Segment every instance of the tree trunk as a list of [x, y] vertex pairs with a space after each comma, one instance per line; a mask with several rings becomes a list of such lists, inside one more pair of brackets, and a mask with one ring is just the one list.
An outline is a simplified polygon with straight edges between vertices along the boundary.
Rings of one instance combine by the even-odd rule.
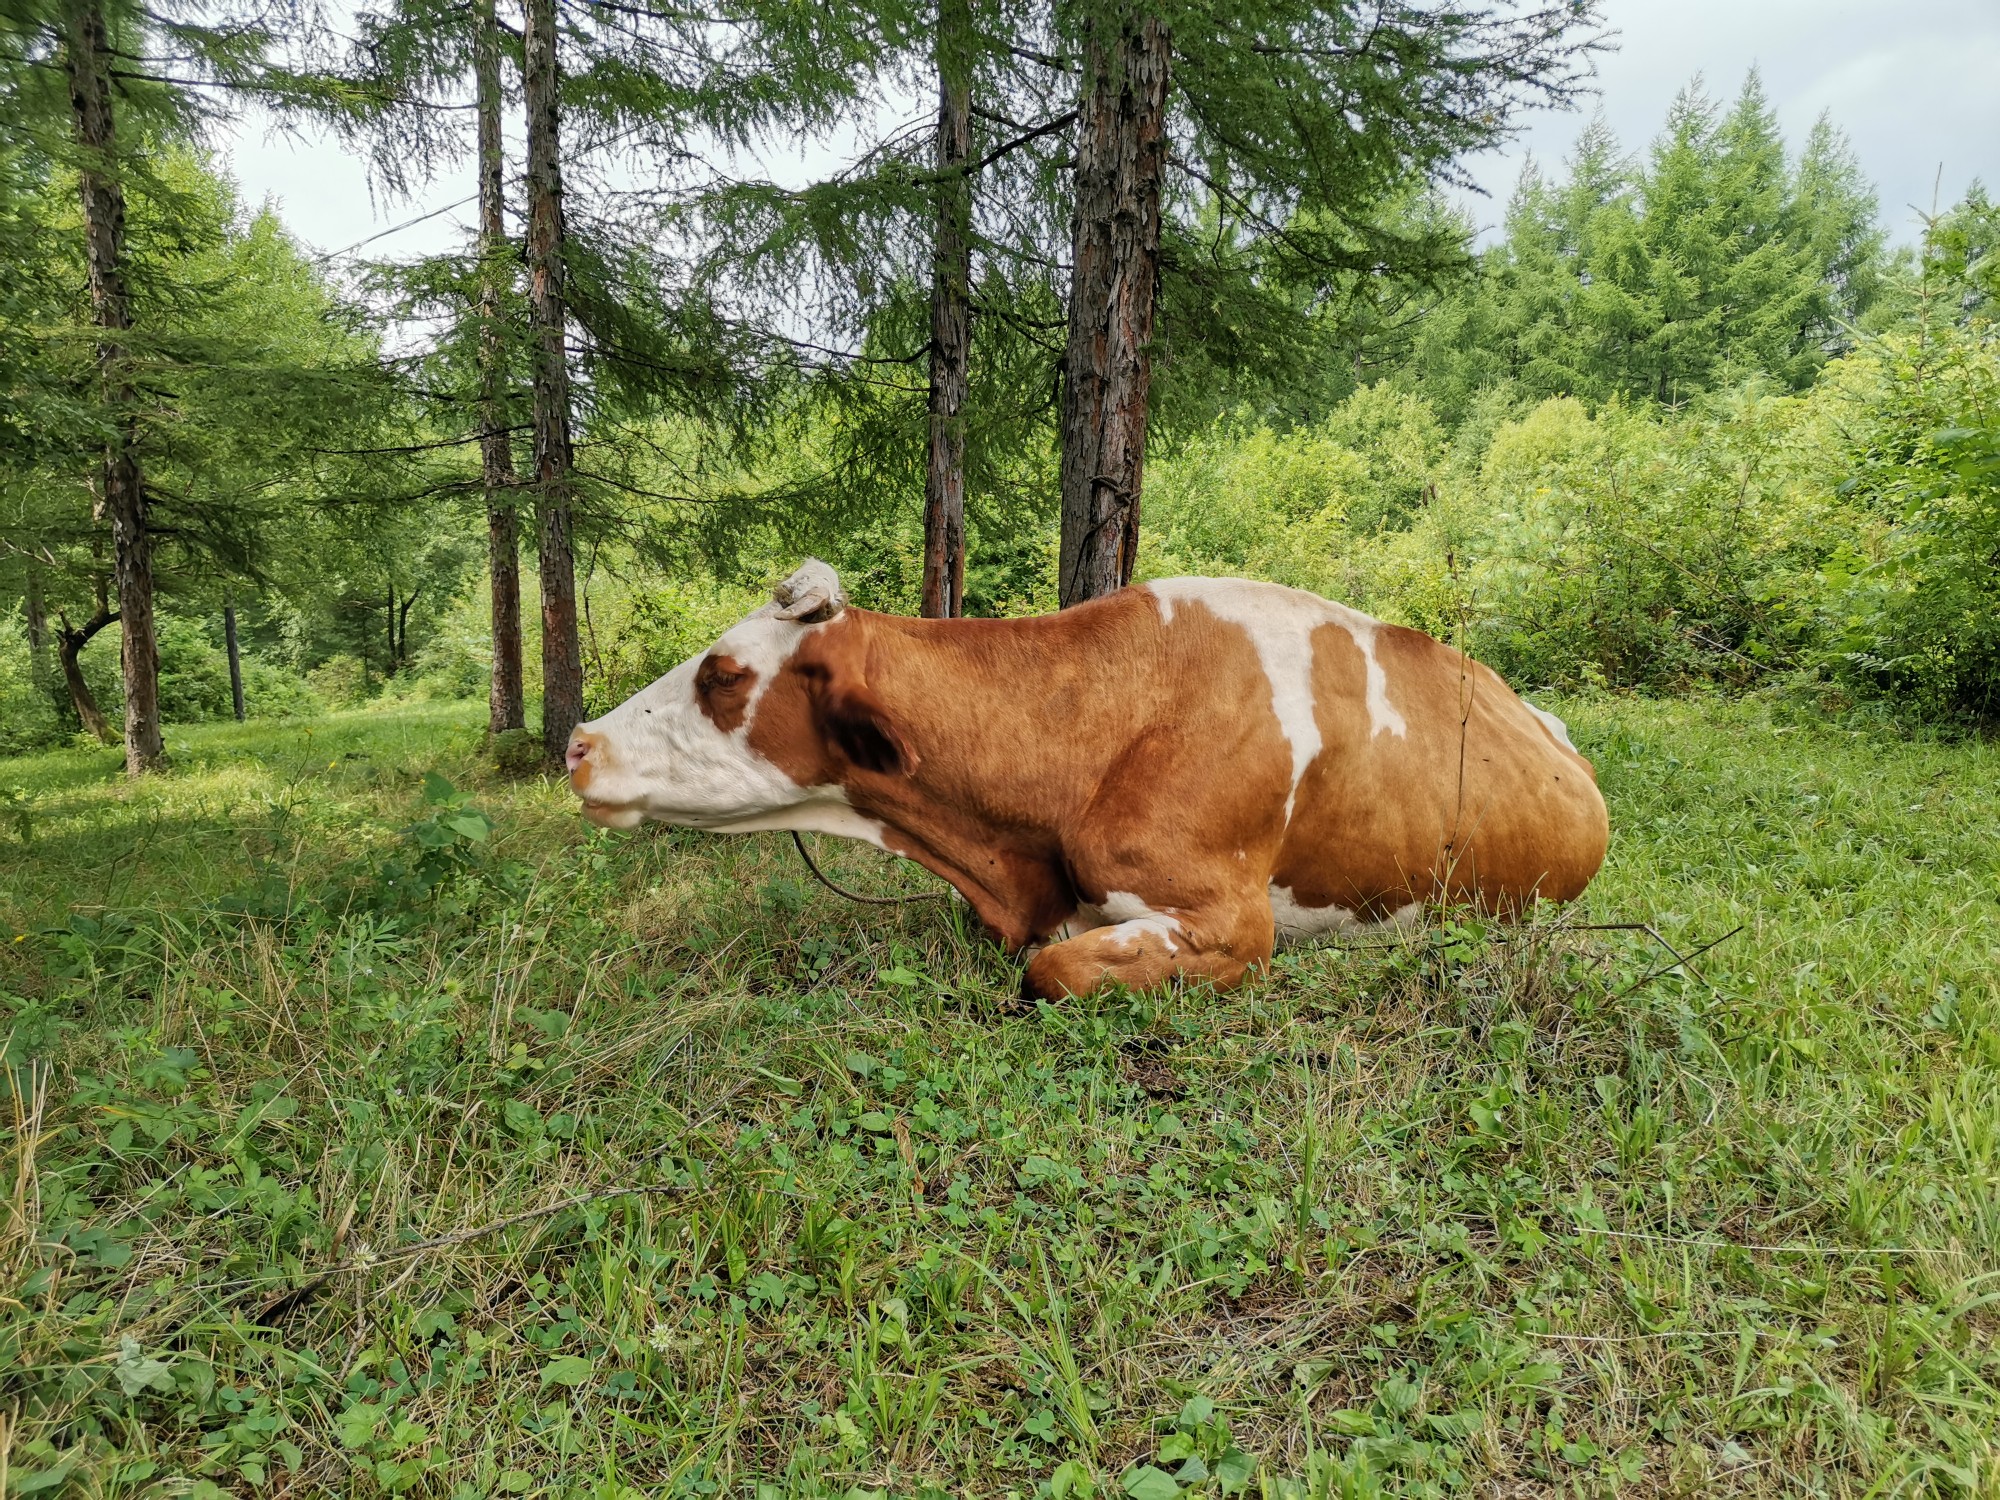
[[230, 678], [234, 719], [240, 723], [245, 721], [246, 715], [236, 618], [232, 600], [225, 594], [223, 613], [226, 649]]
[[50, 633], [43, 587], [41, 566], [30, 557], [25, 568], [24, 612], [29, 652], [30, 678], [34, 691], [46, 697], [56, 712], [59, 722], [67, 719], [73, 706], [64, 690], [52, 659]]
[[79, 659], [81, 651], [98, 632], [119, 619], [119, 615], [109, 610], [100, 584], [99, 598], [95, 612], [79, 629], [71, 627], [65, 615], [59, 615], [58, 656], [61, 672], [77, 717], [83, 728], [105, 745], [119, 744], [119, 736], [102, 712], [81, 673]]
[[397, 639], [396, 650], [396, 662], [399, 670], [408, 664], [409, 657], [408, 638], [408, 618], [414, 604], [421, 594], [421, 587], [406, 592], [399, 605], [396, 626]]
[[1120, 14], [1093, 19], [1086, 42], [1076, 168], [1072, 276], [1061, 425], [1061, 516], [1059, 600], [1064, 607], [1114, 591], [1129, 582], [1136, 557], [1150, 384], [1150, 352], [1158, 283], [1163, 181], [1166, 159], [1165, 110], [1171, 53], [1168, 33], [1159, 19], [1122, 8]]
[[387, 648], [384, 678], [395, 676], [399, 666], [399, 656], [397, 636], [397, 596], [392, 578], [387, 585], [385, 609]]
[[482, 476], [487, 510], [493, 659], [489, 695], [489, 732], [496, 735], [525, 726], [520, 609], [519, 547], [512, 445], [503, 397], [506, 372], [502, 295], [509, 257], [504, 212], [499, 29], [493, 0], [475, 0], [478, 28], [474, 51], [481, 265], [479, 366]]
[[582, 718], [582, 680], [572, 533], [572, 456], [565, 337], [564, 256], [555, 18], [556, 0], [524, 0], [524, 89], [527, 123], [528, 256], [530, 320], [533, 332], [534, 459], [542, 610], [543, 746], [551, 767], [561, 765], [572, 729]]
[[136, 455], [136, 402], [123, 335], [132, 327], [124, 264], [124, 196], [116, 172], [116, 141], [107, 63], [108, 41], [103, 13], [96, 0], [74, 0], [69, 13], [65, 57], [76, 135], [82, 157], [79, 180], [88, 277], [94, 320], [100, 332], [95, 359], [111, 424], [98, 485], [98, 516], [110, 524], [123, 646], [127, 773], [137, 775], [157, 767], [165, 754], [158, 704], [158, 662], [145, 494]]
[[940, 0], [936, 45], [940, 100], [936, 144], [938, 187], [933, 265], [929, 375], [929, 422], [921, 614], [946, 618], [962, 616], [965, 556], [965, 429], [963, 411], [969, 384], [971, 247], [971, 183], [964, 170], [970, 153], [970, 16], [966, 0]]

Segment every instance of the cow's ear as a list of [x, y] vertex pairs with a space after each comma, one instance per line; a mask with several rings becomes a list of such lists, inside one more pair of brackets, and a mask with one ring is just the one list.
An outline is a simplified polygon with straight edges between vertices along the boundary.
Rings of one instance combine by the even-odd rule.
[[887, 775], [908, 776], [916, 771], [920, 759], [898, 724], [868, 683], [865, 668], [865, 643], [856, 641], [848, 634], [835, 631], [810, 642], [794, 656], [792, 669], [806, 680], [815, 728], [826, 743], [856, 768]]
[[877, 697], [862, 681], [843, 682], [837, 673], [826, 680], [819, 696], [819, 716], [824, 733], [846, 758], [858, 768], [883, 774], [906, 776], [915, 772], [920, 760]]

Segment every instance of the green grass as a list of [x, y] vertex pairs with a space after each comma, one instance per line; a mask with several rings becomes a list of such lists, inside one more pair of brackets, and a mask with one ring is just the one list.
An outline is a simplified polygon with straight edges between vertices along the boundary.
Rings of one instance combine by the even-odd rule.
[[[1008, 1011], [1017, 976], [950, 905], [859, 909], [811, 884], [783, 839], [588, 832], [559, 786], [498, 782], [479, 767], [477, 708], [407, 710], [176, 734], [179, 770], [131, 787], [105, 752], [0, 761], [0, 991], [12, 1086], [0, 1250], [0, 1458], [13, 1494], [994, 1494], [2000, 1494], [2000, 751], [1906, 742], [1729, 704], [1591, 699], [1562, 705], [1612, 803], [1613, 859], [1580, 910], [1512, 932], [1441, 919], [1409, 942], [1288, 955], [1267, 981], [1221, 998], [1199, 990]], [[834, 870], [873, 891], [931, 884], [869, 851], [826, 845]], [[1645, 934], [1581, 930], [1578, 922], [1647, 921], [1681, 953], [1742, 927], [1685, 972]]]

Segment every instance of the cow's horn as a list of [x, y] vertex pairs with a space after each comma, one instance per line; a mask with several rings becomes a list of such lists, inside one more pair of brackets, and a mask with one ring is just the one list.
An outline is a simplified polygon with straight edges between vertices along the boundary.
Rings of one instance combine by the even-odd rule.
[[791, 575], [773, 588], [778, 618], [814, 623], [832, 619], [844, 609], [846, 602], [839, 580], [833, 568], [821, 560], [809, 558]]

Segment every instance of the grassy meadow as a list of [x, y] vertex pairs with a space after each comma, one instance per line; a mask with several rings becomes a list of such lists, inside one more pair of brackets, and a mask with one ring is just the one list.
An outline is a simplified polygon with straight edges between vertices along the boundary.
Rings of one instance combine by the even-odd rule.
[[[170, 732], [171, 774], [129, 786], [112, 751], [0, 760], [0, 1026], [8, 1065], [0, 1251], [0, 1490], [11, 1496], [1078, 1496], [2000, 1495], [2000, 745], [1915, 741], [1750, 703], [1592, 697], [1556, 704], [1599, 769], [1615, 825], [1611, 862], [1580, 908], [1508, 931], [1441, 914], [1420, 934], [1283, 955], [1267, 980], [1222, 998], [1198, 989], [1017, 1009], [1015, 972], [952, 903], [855, 907], [811, 882], [784, 837], [592, 832], [558, 784], [503, 780], [481, 761], [482, 706], [422, 707]], [[829, 868], [869, 892], [936, 888], [923, 872], [822, 840]]]

